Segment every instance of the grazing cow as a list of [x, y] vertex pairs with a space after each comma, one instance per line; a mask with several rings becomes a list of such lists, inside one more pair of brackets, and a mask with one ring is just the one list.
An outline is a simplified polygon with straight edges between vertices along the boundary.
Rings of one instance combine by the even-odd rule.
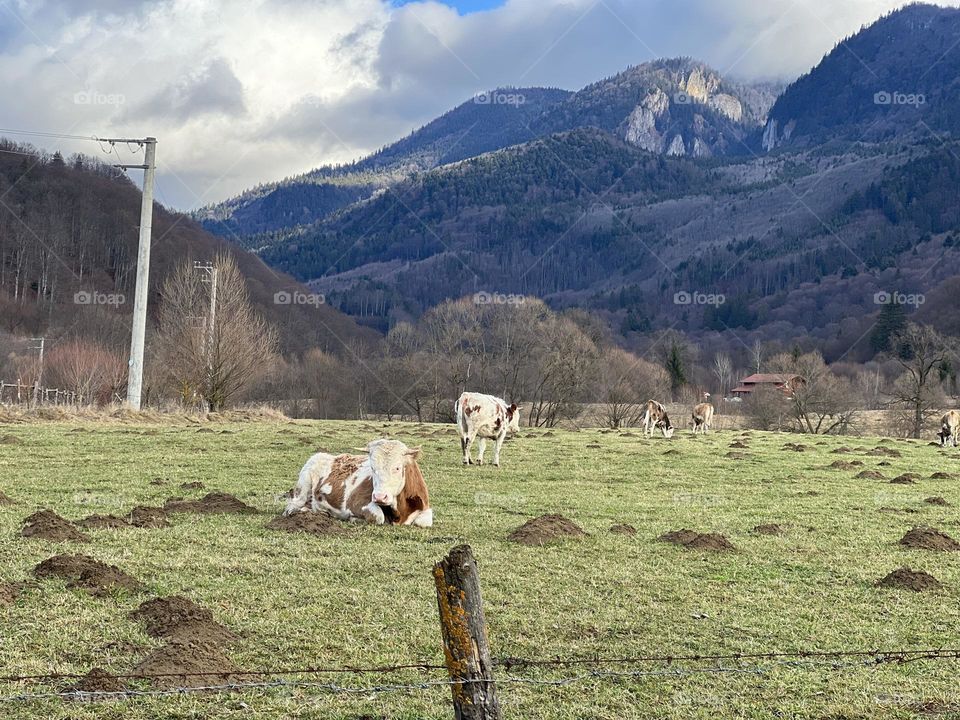
[[653, 400], [648, 400], [643, 417], [644, 436], [652, 436], [655, 428], [661, 429], [664, 437], [669, 439], [673, 436], [675, 428], [672, 425], [665, 408], [661, 403]]
[[457, 401], [455, 411], [457, 425], [460, 437], [464, 464], [473, 464], [470, 454], [474, 438], [479, 438], [479, 447], [477, 464], [482, 465], [487, 439], [495, 440], [493, 464], [499, 468], [501, 447], [507, 435], [519, 432], [520, 412], [516, 404], [508, 404], [502, 399], [494, 396], [477, 393], [463, 392]]
[[941, 421], [941, 430], [939, 434], [941, 446], [946, 446], [950, 441], [953, 447], [958, 447], [958, 433], [960, 433], [960, 412], [955, 410], [951, 410], [944, 415]]
[[364, 455], [316, 453], [303, 466], [293, 495], [283, 514], [288, 516], [303, 510], [309, 501], [312, 512], [324, 512], [341, 520], [363, 520], [376, 524], [393, 524], [432, 527], [433, 514], [425, 481], [416, 460], [420, 453], [420, 448], [411, 449], [398, 440], [380, 439], [370, 442]]
[[714, 406], [706, 401], [710, 398], [710, 393], [704, 393], [705, 401], [694, 406], [692, 415], [693, 423], [693, 434], [707, 434], [715, 412]]

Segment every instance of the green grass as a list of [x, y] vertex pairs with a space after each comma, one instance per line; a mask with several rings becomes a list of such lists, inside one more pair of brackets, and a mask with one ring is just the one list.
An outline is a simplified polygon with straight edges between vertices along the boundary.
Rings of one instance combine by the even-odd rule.
[[[885, 441], [904, 455], [894, 458], [829, 454], [837, 446], [874, 449], [877, 438], [818, 438], [753, 432], [742, 461], [724, 457], [738, 432], [646, 440], [639, 433], [527, 431], [504, 447], [502, 468], [460, 466], [458, 441], [450, 427], [295, 421], [204, 426], [217, 434], [199, 431], [197, 425], [23, 424], [2, 429], [23, 442], [0, 445], [0, 489], [20, 502], [0, 509], [0, 581], [30, 581], [32, 566], [55, 553], [80, 552], [119, 566], [145, 583], [148, 593], [96, 599], [50, 579], [30, 584], [14, 605], [0, 608], [0, 674], [83, 673], [95, 665], [122, 674], [156, 644], [127, 614], [147, 597], [179, 593], [195, 600], [242, 637], [229, 654], [243, 668], [398, 664], [415, 660], [442, 661], [431, 567], [452, 545], [468, 541], [478, 556], [493, 655], [526, 657], [747, 652], [960, 646], [960, 556], [903, 549], [896, 542], [913, 525], [931, 525], [959, 537], [960, 480], [930, 480], [935, 470], [960, 474], [960, 453], [917, 442]], [[835, 670], [769, 664], [767, 673], [589, 680], [563, 687], [506, 683], [499, 691], [506, 718], [914, 718], [925, 708], [958, 717], [957, 660]], [[437, 517], [432, 530], [357, 526], [343, 539], [290, 535], [262, 527], [283, 508], [276, 496], [291, 487], [304, 460], [315, 450], [347, 451], [385, 433], [424, 448], [422, 464]], [[240, 695], [168, 697], [90, 704], [43, 701], [0, 705], [0, 717], [49, 718], [450, 718], [449, 690], [443, 687], [425, 691], [342, 697], [305, 689], [253, 691]], [[212, 489], [233, 493], [262, 511], [252, 516], [176, 515], [167, 529], [90, 530], [87, 545], [56, 544], [19, 537], [22, 519], [39, 507], [51, 508], [71, 520], [95, 513], [122, 513], [137, 504], [160, 504], [171, 495], [197, 497]], [[505, 540], [524, 519], [548, 512], [563, 512], [590, 535], [531, 549]], [[708, 554], [654, 541], [663, 532], [681, 528], [723, 533], [739, 548], [732, 554]], [[928, 571], [945, 584], [942, 592], [917, 594], [873, 587], [877, 579], [903, 564]], [[856, 472], [823, 468], [835, 459], [859, 460], [889, 477], [911, 470], [924, 478], [914, 486], [853, 478]], [[437, 676], [405, 671], [392, 677], [338, 677], [342, 684], [413, 682]], [[57, 689], [58, 684], [0, 684], [0, 696]], [[783, 536], [756, 535], [750, 528], [771, 521], [786, 527]], [[618, 521], [635, 525], [637, 536], [614, 535], [607, 528]], [[560, 678], [575, 672], [523, 671], [529, 677]], [[923, 503], [934, 494], [946, 497], [953, 508]], [[794, 440], [808, 445], [807, 453], [780, 449]], [[202, 481], [208, 490], [179, 490], [187, 481]]]

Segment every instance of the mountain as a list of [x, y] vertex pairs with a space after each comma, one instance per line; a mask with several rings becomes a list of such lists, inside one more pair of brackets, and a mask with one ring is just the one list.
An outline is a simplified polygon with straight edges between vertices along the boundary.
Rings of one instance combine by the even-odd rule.
[[402, 139], [356, 162], [343, 166], [323, 167], [300, 176], [257, 187], [235, 198], [194, 211], [193, 215], [208, 231], [231, 239], [248, 247], [256, 247], [266, 239], [261, 235], [308, 225], [343, 207], [372, 195], [375, 191], [411, 174], [526, 141], [533, 137], [528, 128], [533, 119], [570, 94], [566, 91], [546, 88], [503, 88], [475, 96]]
[[414, 174], [557, 133], [590, 127], [605, 130], [636, 146], [655, 153], [699, 157], [744, 152], [743, 139], [763, 125], [780, 86], [771, 83], [750, 85], [731, 82], [704, 64], [687, 58], [647, 62], [575, 92], [545, 88], [501, 88], [477, 95], [404, 138], [353, 164], [323, 168], [277, 183], [260, 186], [237, 197], [193, 212], [195, 217], [209, 231], [232, 239], [245, 247], [260, 249], [343, 208]]
[[960, 32], [960, 9], [914, 4], [893, 12], [841, 42], [810, 72], [789, 85], [773, 106], [759, 144], [766, 150], [785, 147], [809, 147], [833, 139], [880, 141], [891, 139], [909, 132], [925, 136], [934, 131], [947, 131], [956, 135], [960, 128], [960, 54], [956, 48]]
[[743, 154], [742, 141], [753, 128], [762, 127], [779, 88], [772, 84], [749, 86], [731, 82], [703, 63], [687, 58], [678, 58], [645, 63], [588, 86], [549, 109], [533, 124], [534, 131], [540, 135], [583, 127], [594, 127], [605, 130], [648, 151], [678, 156], [708, 157], [714, 155]]
[[[129, 342], [129, 316], [134, 294], [141, 192], [125, 175], [96, 161], [78, 156], [67, 162], [57, 153], [51, 156], [22, 145], [0, 140], [0, 194], [3, 198], [0, 221], [0, 329], [15, 335], [69, 335], [76, 332], [121, 349]], [[282, 350], [291, 354], [316, 346], [338, 354], [342, 342], [377, 341], [376, 333], [360, 326], [330, 306], [277, 304], [275, 293], [309, 293], [308, 288], [266, 266], [260, 258], [208, 233], [187, 216], [154, 206], [150, 281], [151, 311], [158, 309], [163, 281], [178, 263], [210, 259], [223, 250], [233, 254], [244, 276], [252, 304], [279, 332]], [[112, 303], [83, 302], [84, 297], [114, 298]]]

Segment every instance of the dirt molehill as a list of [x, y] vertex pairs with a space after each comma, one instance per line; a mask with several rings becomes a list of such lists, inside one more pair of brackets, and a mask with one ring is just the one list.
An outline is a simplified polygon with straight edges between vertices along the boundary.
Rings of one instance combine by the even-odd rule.
[[938, 471], [934, 473], [930, 476], [930, 479], [937, 480], [951, 480], [955, 479], [955, 475], [945, 472]]
[[0, 581], [0, 607], [2, 607], [14, 603], [19, 596], [22, 590], [22, 584], [18, 583], [10, 583]]
[[864, 470], [859, 473], [854, 477], [857, 479], [863, 479], [884, 480], [886, 479], [884, 475], [878, 471], [872, 470]]
[[841, 446], [829, 452], [832, 454], [850, 454], [856, 451], [847, 446]]
[[807, 446], [799, 443], [787, 443], [781, 448], [784, 450], [788, 450], [796, 452], [804, 452], [807, 450]]
[[74, 685], [68, 688], [67, 691], [87, 693], [121, 693], [127, 690], [124, 684], [116, 677], [99, 668], [93, 668]]
[[729, 447], [739, 449], [745, 449], [749, 448], [749, 444], [737, 440], [730, 444]]
[[904, 473], [889, 481], [893, 484], [916, 484], [919, 476], [914, 473]]
[[658, 540], [697, 550], [727, 552], [736, 550], [735, 546], [723, 535], [714, 533], [700, 533], [688, 529], [674, 530], [660, 536]]
[[56, 542], [86, 542], [89, 538], [77, 529], [73, 524], [52, 511], [46, 510], [41, 510], [28, 517], [24, 521], [24, 526], [21, 532], [22, 536], [43, 539]]
[[567, 537], [580, 537], [587, 534], [580, 527], [571, 520], [560, 514], [547, 514], [528, 521], [510, 533], [508, 539], [514, 542], [530, 546], [541, 546], [551, 541]]
[[0, 492], [0, 506], [8, 506], [16, 504], [16, 501], [11, 498], [3, 492]]
[[[216, 643], [197, 641], [186, 642], [177, 640], [168, 643], [150, 653], [134, 667], [134, 673], [147, 676], [157, 675], [151, 681], [156, 687], [197, 687], [224, 684], [236, 679], [231, 677], [232, 673], [240, 672], [240, 668], [227, 658]], [[196, 676], [192, 673], [205, 673]]]
[[866, 452], [866, 455], [871, 456], [877, 456], [893, 458], [898, 458], [902, 457], [901, 452], [895, 449], [883, 447], [877, 447]]
[[322, 536], [340, 536], [346, 534], [346, 528], [342, 523], [323, 513], [311, 512], [299, 512], [291, 516], [286, 517], [282, 515], [276, 517], [266, 524], [266, 528], [273, 530], [283, 531], [292, 533], [299, 532]]
[[222, 513], [255, 513], [256, 509], [230, 494], [219, 492], [211, 492], [199, 500], [184, 500], [180, 498], [171, 498], [166, 501], [162, 509], [169, 513], [177, 513], [186, 512], [203, 514]]
[[951, 503], [944, 498], [940, 496], [933, 496], [933, 497], [924, 498], [924, 502], [931, 505], [947, 507], [951, 506]]
[[913, 549], [921, 549], [941, 551], [960, 551], [960, 543], [947, 534], [934, 528], [924, 527], [915, 527], [906, 533], [899, 542], [900, 545]]
[[674, 448], [672, 449], [667, 450], [663, 453], [662, 454], [666, 456], [672, 456], [679, 455], [680, 451]]
[[611, 526], [609, 531], [614, 534], [633, 536], [637, 534], [636, 528], [628, 524], [619, 523]]
[[205, 487], [203, 483], [199, 481], [188, 482], [182, 483], [179, 487], [184, 490], [199, 489], [204, 489]]
[[774, 523], [759, 524], [752, 529], [754, 533], [765, 535], [783, 535], [785, 532], [781, 525]]
[[747, 455], [743, 453], [732, 451], [729, 452], [724, 456], [729, 459], [737, 460], [741, 460], [746, 459]]
[[59, 577], [68, 579], [67, 587], [82, 589], [96, 596], [106, 595], [115, 590], [126, 590], [132, 592], [137, 592], [143, 589], [141, 583], [115, 566], [111, 566], [87, 556], [79, 555], [57, 555], [42, 562], [35, 567], [33, 572], [36, 577], [41, 578]]
[[146, 601], [130, 614], [131, 619], [142, 621], [145, 625], [145, 631], [150, 636], [183, 643], [190, 641], [214, 644], [223, 644], [235, 641], [237, 636], [215, 620], [211, 612], [183, 596], [172, 596]]
[[169, 526], [169, 524], [165, 510], [163, 508], [146, 506], [137, 506], [132, 509], [130, 516], [130, 524], [136, 527], [148, 529], [164, 528]]
[[941, 589], [942, 585], [934, 576], [922, 571], [915, 571], [907, 567], [901, 567], [877, 581], [876, 586], [908, 590], [919, 592]]
[[4, 435], [0, 436], [0, 445], [7, 445], [22, 444], [22, 441], [19, 437], [9, 434]]

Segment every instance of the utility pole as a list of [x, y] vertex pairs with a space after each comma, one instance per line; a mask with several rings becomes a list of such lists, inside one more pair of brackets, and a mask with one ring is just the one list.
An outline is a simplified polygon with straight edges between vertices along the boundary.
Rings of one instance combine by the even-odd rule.
[[39, 402], [39, 393], [42, 380], [44, 365], [44, 359], [45, 337], [31, 338], [30, 341], [37, 344], [29, 346], [29, 349], [34, 349], [39, 350], [39, 368], [33, 389], [32, 400], [32, 405], [35, 409]]
[[210, 306], [208, 316], [205, 323], [205, 352], [207, 367], [207, 381], [208, 385], [206, 389], [209, 403], [213, 380], [213, 360], [217, 297], [218, 273], [217, 267], [209, 261], [205, 262], [195, 261], [194, 268], [205, 273], [211, 286], [210, 297]]
[[149, 284], [149, 271], [151, 240], [155, 167], [156, 140], [153, 136], [142, 139], [104, 138], [100, 139], [112, 145], [119, 143], [135, 143], [145, 148], [143, 165], [134, 165], [120, 164], [115, 166], [124, 169], [138, 168], [144, 170], [135, 295], [132, 323], [131, 346], [128, 375], [127, 404], [134, 410], [140, 410], [143, 375], [145, 337]]

